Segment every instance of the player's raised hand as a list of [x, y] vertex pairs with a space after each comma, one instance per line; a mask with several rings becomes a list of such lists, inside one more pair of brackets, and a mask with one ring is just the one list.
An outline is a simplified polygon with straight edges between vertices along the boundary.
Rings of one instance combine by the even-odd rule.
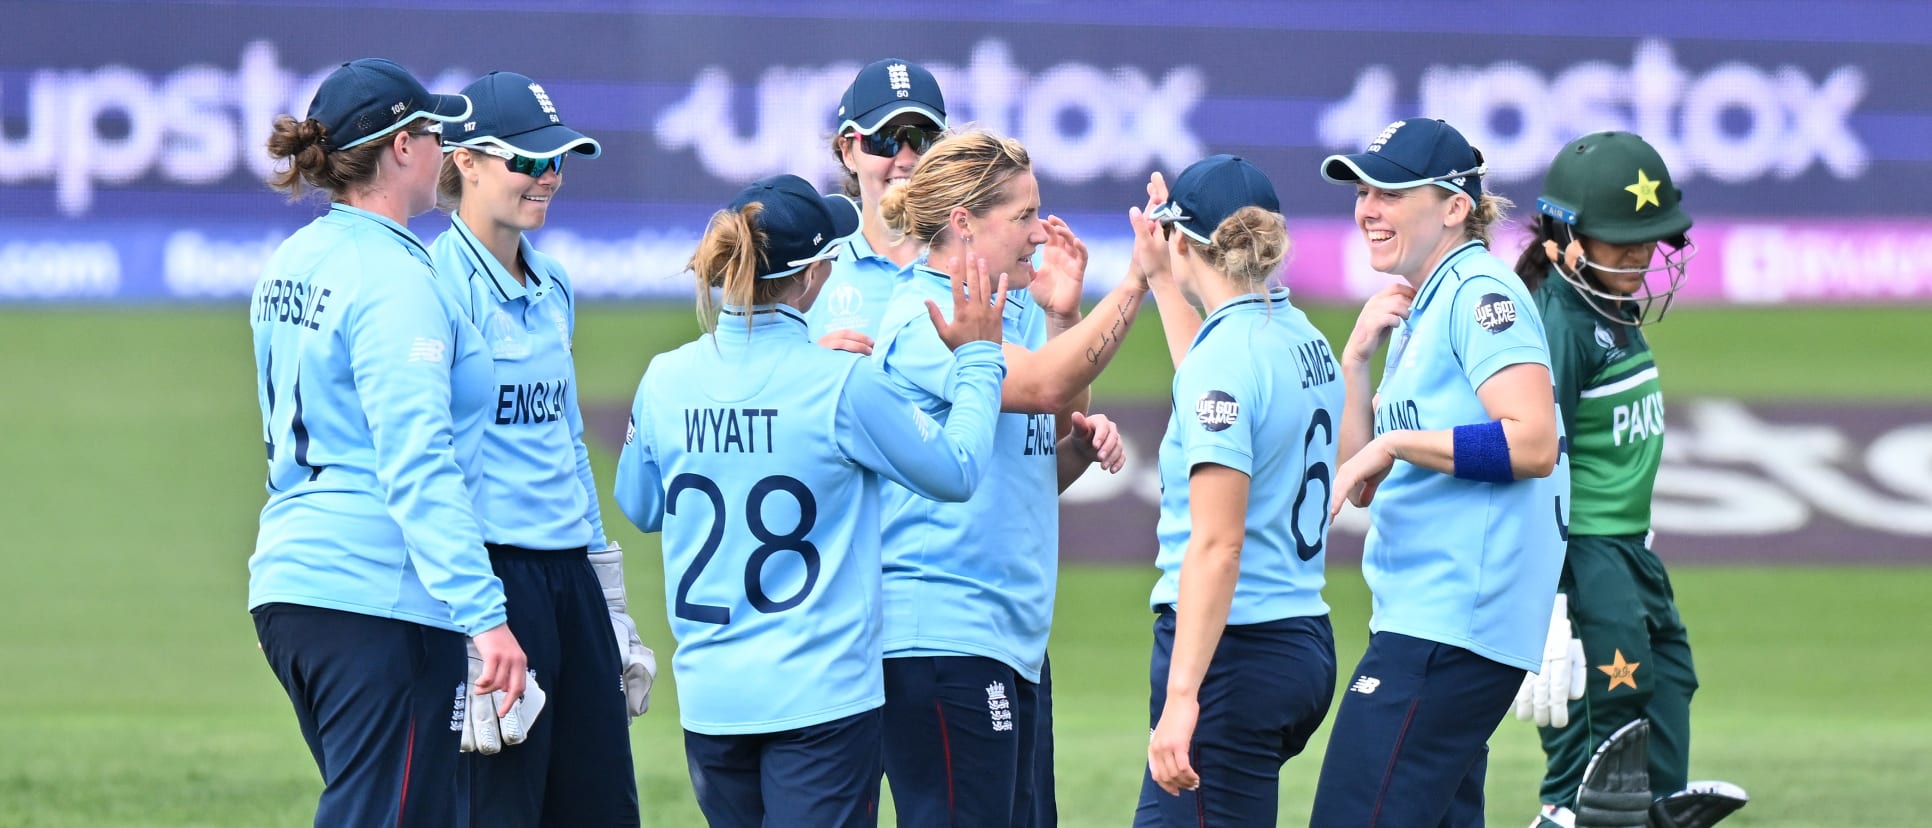
[[987, 262], [982, 257], [969, 256], [952, 260], [949, 271], [952, 291], [953, 309], [952, 319], [949, 323], [933, 300], [926, 301], [929, 316], [941, 340], [953, 351], [971, 341], [1001, 342], [1003, 338], [1003, 314], [1006, 301], [1008, 276], [1002, 272], [995, 281], [989, 277]]
[[1125, 455], [1124, 444], [1120, 437], [1117, 424], [1104, 415], [1096, 414], [1090, 415], [1076, 411], [1071, 416], [1073, 429], [1067, 444], [1079, 457], [1087, 462], [1097, 464], [1109, 473], [1118, 473], [1124, 465]]
[[871, 337], [850, 329], [838, 329], [827, 334], [819, 340], [818, 344], [822, 347], [865, 355], [872, 355], [875, 342]]
[[1077, 318], [1089, 254], [1085, 245], [1072, 231], [1065, 221], [1057, 216], [1049, 216], [1045, 223], [1048, 240], [1042, 251], [1042, 261], [1028, 287], [1035, 299], [1048, 314], [1065, 319]]
[[1377, 487], [1387, 476], [1392, 468], [1395, 457], [1389, 450], [1384, 438], [1378, 437], [1366, 445], [1338, 469], [1334, 478], [1334, 492], [1331, 500], [1330, 519], [1338, 515], [1345, 500], [1359, 507], [1367, 507], [1373, 500]]
[[1388, 285], [1374, 294], [1365, 304], [1344, 348], [1343, 362], [1366, 366], [1376, 353], [1387, 341], [1391, 331], [1409, 317], [1415, 293], [1414, 287], [1402, 282]]
[[1190, 750], [1199, 715], [1198, 701], [1191, 698], [1183, 698], [1170, 693], [1163, 708], [1158, 725], [1151, 736], [1148, 750], [1150, 775], [1154, 782], [1170, 795], [1178, 795], [1181, 790], [1198, 790], [1201, 780], [1190, 764]]

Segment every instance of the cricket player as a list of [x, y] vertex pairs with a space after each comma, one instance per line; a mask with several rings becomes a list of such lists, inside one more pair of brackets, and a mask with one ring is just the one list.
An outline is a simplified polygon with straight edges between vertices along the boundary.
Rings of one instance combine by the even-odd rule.
[[[1355, 218], [1375, 269], [1401, 278], [1368, 300], [1340, 360], [1346, 390], [1332, 510], [1346, 500], [1369, 508], [1371, 525], [1361, 566], [1373, 597], [1370, 643], [1344, 694], [1315, 796], [1312, 824], [1320, 826], [1482, 826], [1487, 739], [1510, 707], [1523, 673], [1540, 667], [1545, 624], [1553, 603], [1568, 509], [1568, 476], [1542, 327], [1522, 283], [1488, 248], [1488, 235], [1508, 204], [1483, 190], [1483, 158], [1453, 127], [1439, 120], [1412, 118], [1390, 124], [1362, 153], [1330, 156], [1320, 168], [1324, 179], [1355, 188]], [[1394, 330], [1379, 388], [1371, 396], [1368, 363]]]
[[[525, 656], [506, 621], [504, 588], [490, 567], [473, 506], [479, 445], [493, 392], [492, 369], [483, 339], [456, 306], [406, 220], [434, 206], [442, 127], [469, 117], [471, 103], [461, 95], [433, 95], [401, 66], [379, 58], [345, 62], [322, 82], [303, 120], [279, 115], [268, 143], [269, 155], [287, 164], [269, 183], [294, 198], [309, 190], [328, 194], [329, 210], [281, 243], [254, 291], [250, 309], [268, 479], [256, 549], [250, 560], [249, 604], [263, 653], [290, 700], [325, 785], [314, 817], [317, 826], [389, 825], [445, 828], [458, 820], [458, 737], [473, 693], [516, 724], [526, 680]], [[474, 646], [475, 664], [466, 668], [466, 636]]]
[[997, 343], [1005, 293], [983, 278], [950, 282], [950, 323], [934, 304], [924, 307], [950, 351], [945, 383], [955, 405], [933, 417], [896, 393], [871, 359], [814, 345], [805, 320], [844, 237], [858, 230], [859, 217], [849, 198], [818, 195], [805, 180], [787, 174], [757, 181], [714, 217], [690, 265], [703, 286], [701, 309], [709, 310], [710, 289], [723, 291], [715, 331], [653, 360], [640, 382], [616, 482], [616, 500], [639, 529], [663, 533], [666, 603], [678, 646], [673, 661], [691, 778], [701, 810], [712, 826], [875, 826], [884, 704], [880, 534], [882, 477], [923, 496], [957, 502], [971, 496], [989, 469], [1005, 362]]
[[[1085, 250], [1063, 221], [1040, 218], [1038, 188], [1025, 149], [1015, 141], [977, 130], [946, 138], [925, 154], [908, 182], [885, 193], [880, 213], [891, 231], [920, 240], [929, 252], [904, 275], [884, 316], [875, 355], [898, 390], [935, 418], [954, 405], [948, 373], [953, 360], [925, 305], [944, 298], [955, 277], [1005, 274], [1012, 291], [1005, 307], [1003, 335], [1008, 371], [986, 483], [965, 503], [938, 503], [901, 487], [884, 491], [886, 710], [886, 766], [900, 825], [1054, 825], [1048, 644], [1058, 565], [1058, 493], [1096, 462], [1115, 473], [1122, 461], [1117, 427], [1105, 417], [1084, 415], [1088, 386], [1113, 357], [1144, 299], [1145, 284], [1135, 267], [1090, 317], [1079, 314]], [[1035, 270], [1031, 257], [1044, 246], [1049, 266]]]
[[[1664, 566], [1649, 544], [1651, 501], [1664, 441], [1664, 407], [1659, 375], [1642, 327], [1662, 318], [1683, 282], [1694, 247], [1686, 234], [1693, 223], [1661, 155], [1641, 137], [1624, 131], [1581, 136], [1559, 151], [1544, 179], [1534, 238], [1517, 262], [1516, 272], [1534, 291], [1548, 340], [1557, 401], [1570, 442], [1572, 505], [1567, 550], [1541, 672], [1525, 677], [1515, 706], [1519, 718], [1536, 721], [1548, 761], [1537, 826], [1645, 825], [1667, 828], [1705, 828], [1744, 805], [1746, 793], [1728, 782], [1689, 782], [1690, 704], [1698, 685], [1686, 631]], [[1585, 781], [1593, 756], [1601, 768], [1626, 767], [1630, 773]], [[1610, 737], [1639, 719], [1645, 725], [1614, 741]]]
[[[1341, 376], [1326, 340], [1290, 302], [1287, 289], [1268, 285], [1288, 254], [1289, 241], [1275, 188], [1264, 174], [1244, 159], [1218, 154], [1189, 166], [1166, 197], [1158, 172], [1150, 182], [1150, 221], [1135, 227], [1165, 325], [1193, 332], [1186, 350], [1177, 353], [1172, 413], [1160, 450], [1159, 578], [1149, 599], [1156, 615], [1151, 670], [1149, 761], [1134, 825], [1144, 827], [1276, 825], [1281, 766], [1302, 751], [1324, 719], [1334, 696], [1337, 660], [1323, 589], [1330, 480], [1336, 461], [1336, 423], [1344, 402]], [[1204, 323], [1191, 302], [1208, 311]]]
[[904, 268], [919, 256], [923, 247], [915, 237], [894, 235], [885, 225], [878, 208], [886, 191], [907, 181], [917, 163], [946, 127], [946, 106], [942, 92], [932, 74], [919, 64], [897, 59], [883, 59], [864, 66], [842, 95], [838, 113], [840, 123], [832, 140], [832, 149], [845, 174], [845, 194], [858, 200], [862, 217], [860, 231], [844, 240], [819, 298], [807, 314], [813, 339], [827, 346], [870, 355], [883, 313]]
[[483, 432], [478, 516], [494, 570], [505, 586], [509, 617], [547, 694], [544, 711], [527, 732], [498, 744], [474, 734], [487, 732], [487, 706], [472, 704], [464, 741], [467, 826], [636, 826], [640, 818], [626, 722], [646, 709], [656, 658], [640, 641], [626, 607], [621, 552], [606, 541], [583, 430], [573, 358], [574, 292], [565, 269], [532, 246], [527, 234], [542, 227], [563, 181], [563, 162], [573, 155], [594, 159], [602, 150], [596, 141], [565, 125], [544, 87], [522, 74], [492, 71], [463, 90], [475, 108], [470, 117], [445, 129], [447, 159], [439, 179], [439, 201], [452, 212], [451, 226], [431, 247], [437, 269], [456, 287], [464, 316], [480, 330], [492, 360], [495, 378]]

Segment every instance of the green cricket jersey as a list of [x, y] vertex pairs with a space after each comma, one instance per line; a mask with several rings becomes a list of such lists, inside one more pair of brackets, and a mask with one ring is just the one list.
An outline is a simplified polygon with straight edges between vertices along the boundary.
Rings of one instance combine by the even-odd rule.
[[1535, 294], [1548, 336], [1555, 395], [1569, 438], [1572, 495], [1570, 534], [1599, 535], [1641, 534], [1650, 530], [1651, 498], [1661, 456], [1665, 426], [1663, 401], [1655, 363], [1639, 326], [1611, 323], [1591, 308], [1575, 287], [1553, 271]]

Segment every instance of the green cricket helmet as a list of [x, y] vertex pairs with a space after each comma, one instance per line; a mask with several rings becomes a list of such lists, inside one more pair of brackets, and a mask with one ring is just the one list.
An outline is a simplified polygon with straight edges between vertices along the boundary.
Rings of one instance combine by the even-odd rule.
[[[1582, 136], [1567, 144], [1551, 163], [1537, 205], [1550, 232], [1546, 251], [1559, 274], [1580, 291], [1592, 308], [1609, 320], [1623, 324], [1642, 325], [1661, 320], [1686, 278], [1686, 266], [1697, 250], [1687, 234], [1693, 220], [1681, 208], [1682, 195], [1659, 153], [1638, 135], [1610, 130]], [[1613, 267], [1588, 260], [1578, 236], [1613, 244], [1659, 243], [1661, 263], [1639, 268]], [[1586, 275], [1587, 268], [1606, 273], [1644, 273], [1640, 294], [1625, 295], [1608, 291]], [[1650, 274], [1665, 273], [1668, 286], [1652, 286]], [[1634, 317], [1618, 307], [1627, 302], [1637, 305]]]

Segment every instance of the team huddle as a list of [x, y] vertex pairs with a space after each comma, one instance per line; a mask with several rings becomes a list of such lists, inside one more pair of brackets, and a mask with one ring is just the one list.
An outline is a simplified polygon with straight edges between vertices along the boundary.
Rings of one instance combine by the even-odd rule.
[[[1087, 248], [1064, 220], [1045, 214], [1027, 149], [1011, 138], [949, 124], [940, 84], [917, 63], [883, 59], [863, 67], [840, 99], [831, 147], [847, 177], [838, 195], [789, 174], [753, 181], [712, 217], [690, 261], [706, 333], [653, 359], [640, 380], [611, 492], [627, 519], [661, 538], [665, 602], [690, 784], [711, 826], [875, 826], [885, 780], [902, 826], [1055, 826], [1051, 627], [1058, 572], [1058, 496], [1095, 465], [1113, 474], [1127, 461], [1117, 424], [1091, 409], [1091, 390], [1151, 297], [1174, 365], [1172, 412], [1160, 447], [1147, 754], [1135, 826], [1276, 825], [1281, 772], [1335, 711], [1312, 802], [1312, 826], [1482, 826], [1488, 738], [1508, 713], [1536, 722], [1549, 761], [1535, 825], [1706, 828], [1746, 804], [1737, 785], [1688, 780], [1689, 706], [1697, 681], [1666, 573], [1649, 542], [1650, 497], [1661, 456], [1661, 386], [1641, 327], [1664, 316], [1694, 250], [1671, 174], [1649, 143], [1622, 131], [1580, 136], [1551, 163], [1529, 247], [1513, 268], [1489, 250], [1509, 202], [1484, 190], [1483, 154], [1445, 121], [1409, 118], [1311, 173], [1356, 191], [1354, 215], [1372, 266], [1393, 279], [1369, 299], [1337, 352], [1278, 280], [1292, 245], [1274, 181], [1244, 158], [1216, 154], [1149, 182], [1129, 214], [1133, 252], [1117, 286], [1084, 311]], [[494, 71], [455, 95], [434, 95], [394, 62], [363, 58], [328, 76], [303, 119], [281, 115], [270, 140], [278, 190], [326, 193], [330, 209], [279, 247], [250, 307], [269, 477], [248, 596], [264, 655], [288, 694], [324, 782], [316, 825], [637, 826], [640, 808], [625, 723], [648, 710], [657, 664], [632, 622], [620, 549], [606, 538], [576, 395], [574, 295], [564, 267], [532, 246], [571, 155], [600, 156], [531, 77]], [[1369, 510], [1362, 570], [1374, 597], [1369, 646], [1352, 672], [1340, 675], [1324, 590], [1328, 531], [1346, 502]], [[451, 228], [425, 246], [406, 220], [440, 206]]]

